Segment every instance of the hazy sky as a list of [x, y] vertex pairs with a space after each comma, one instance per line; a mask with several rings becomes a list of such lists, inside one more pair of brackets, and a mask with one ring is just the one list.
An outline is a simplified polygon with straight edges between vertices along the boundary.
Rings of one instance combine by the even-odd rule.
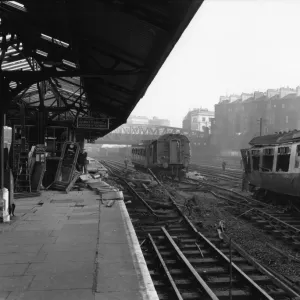
[[277, 88], [284, 86], [295, 87], [300, 84], [300, 0], [206, 0], [202, 5], [147, 91], [146, 95], [139, 102], [132, 114], [137, 115], [164, 117], [170, 119], [173, 126], [180, 126], [183, 118], [190, 108], [199, 107], [213, 109], [215, 103], [219, 102], [219, 96], [233, 93], [252, 92], [256, 90], [264, 91], [269, 88]]

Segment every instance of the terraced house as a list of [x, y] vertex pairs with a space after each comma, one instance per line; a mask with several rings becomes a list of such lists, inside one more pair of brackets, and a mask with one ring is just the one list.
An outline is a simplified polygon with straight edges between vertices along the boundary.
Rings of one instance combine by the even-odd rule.
[[295, 89], [284, 87], [277, 89], [269, 89], [265, 92], [255, 92], [251, 94], [232, 95], [227, 97], [221, 96], [218, 104], [215, 105], [215, 128], [213, 132], [212, 142], [222, 153], [235, 155], [241, 148], [247, 147], [249, 141], [256, 136], [270, 134], [281, 131], [288, 131], [296, 129], [300, 129], [300, 86]]

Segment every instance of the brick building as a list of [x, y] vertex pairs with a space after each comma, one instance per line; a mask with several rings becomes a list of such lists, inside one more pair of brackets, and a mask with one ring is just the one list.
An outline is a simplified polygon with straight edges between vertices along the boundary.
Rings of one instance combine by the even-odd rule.
[[209, 134], [210, 134], [212, 129], [212, 125], [214, 124], [214, 112], [207, 109], [203, 109], [201, 108], [199, 109], [194, 109], [188, 112], [186, 116], [184, 118], [182, 124], [182, 128], [188, 130], [195, 130]]
[[241, 148], [248, 147], [248, 142], [255, 136], [269, 134], [281, 131], [287, 131], [295, 129], [300, 129], [300, 86], [295, 89], [287, 88], [281, 88], [277, 90], [268, 89], [265, 93], [259, 92], [255, 92], [252, 94], [243, 94], [239, 96], [220, 97], [219, 103], [215, 105], [215, 128], [213, 131], [212, 143], [224, 152], [233, 151], [239, 151]]

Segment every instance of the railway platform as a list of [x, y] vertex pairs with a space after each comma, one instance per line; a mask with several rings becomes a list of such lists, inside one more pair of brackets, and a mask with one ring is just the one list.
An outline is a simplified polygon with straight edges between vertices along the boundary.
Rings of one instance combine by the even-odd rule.
[[158, 298], [141, 251], [125, 206], [124, 201], [116, 201], [112, 208], [102, 205], [98, 195], [93, 191], [73, 191], [68, 194], [54, 191], [44, 191], [40, 197], [32, 198], [25, 198], [16, 200], [16, 215], [9, 224], [0, 223], [0, 300], [7, 300], [69, 300], [109, 300], [123, 299], [138, 300], [142, 299], [154, 300]]

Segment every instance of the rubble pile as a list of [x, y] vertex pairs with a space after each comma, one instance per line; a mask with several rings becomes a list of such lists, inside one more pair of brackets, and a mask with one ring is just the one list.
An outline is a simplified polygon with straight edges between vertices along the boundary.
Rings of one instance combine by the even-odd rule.
[[149, 190], [151, 194], [152, 198], [154, 197], [158, 199], [160, 201], [168, 202], [169, 200], [169, 196], [165, 188], [158, 185], [157, 186], [151, 187], [149, 187]]
[[143, 184], [147, 184], [147, 185], [153, 182], [153, 179], [151, 175], [146, 174], [134, 171], [128, 171], [125, 173], [125, 177], [124, 179], [129, 182], [132, 183], [137, 186], [141, 186]]

